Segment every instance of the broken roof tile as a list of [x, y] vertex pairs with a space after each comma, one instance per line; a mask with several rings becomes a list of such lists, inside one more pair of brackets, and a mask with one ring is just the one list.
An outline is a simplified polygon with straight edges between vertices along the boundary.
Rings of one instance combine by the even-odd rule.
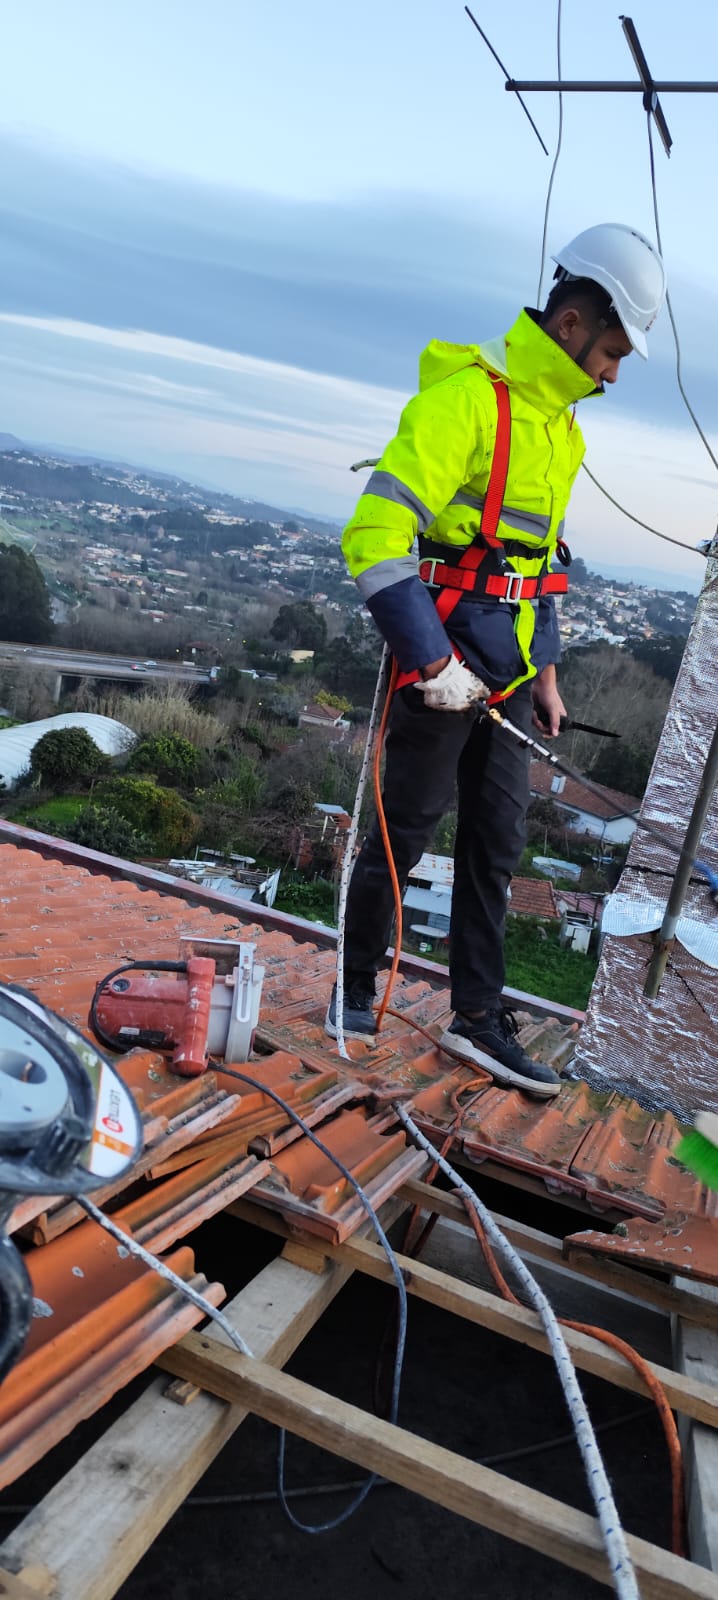
[[[157, 1274], [129, 1255], [96, 1223], [87, 1220], [60, 1239], [28, 1254], [36, 1311], [25, 1352], [0, 1387], [0, 1488], [7, 1485], [136, 1375], [146, 1369], [156, 1357], [202, 1319], [202, 1312]], [[217, 1305], [225, 1298], [222, 1286], [194, 1275], [194, 1256], [185, 1246], [166, 1259], [175, 1272]]]

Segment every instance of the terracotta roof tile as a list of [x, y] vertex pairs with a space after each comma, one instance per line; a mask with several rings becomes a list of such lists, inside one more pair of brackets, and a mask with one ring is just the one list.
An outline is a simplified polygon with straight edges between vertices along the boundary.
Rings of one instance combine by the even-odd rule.
[[[353, 1130], [367, 1125], [358, 1109], [369, 1094], [380, 1107], [398, 1092], [414, 1096], [423, 1126], [443, 1135], [456, 1122], [455, 1144], [465, 1159], [591, 1206], [612, 1220], [621, 1214], [657, 1221], [663, 1214], [705, 1215], [704, 1190], [671, 1159], [680, 1131], [670, 1115], [656, 1118], [618, 1095], [598, 1095], [567, 1079], [557, 1100], [547, 1104], [489, 1085], [456, 1102], [472, 1072], [439, 1051], [434, 1041], [451, 1013], [447, 971], [408, 957], [375, 1049], [352, 1040], [348, 1067], [324, 1032], [324, 1013], [336, 956], [332, 936], [255, 906], [243, 908], [188, 883], [158, 883], [156, 874], [1, 825], [0, 833], [0, 980], [21, 981], [46, 1004], [86, 1030], [89, 1002], [97, 979], [127, 959], [178, 958], [180, 936], [252, 939], [266, 971], [258, 1035], [260, 1047], [276, 1054], [252, 1062], [252, 1075], [272, 1081], [325, 1129], [327, 1115]], [[219, 1070], [200, 1080], [210, 1116], [183, 1143], [180, 1123], [201, 1115], [196, 1081], [179, 1080], [140, 1051], [121, 1064], [141, 1103], [154, 1139], [152, 1172], [168, 1176], [222, 1158], [245, 1157], [248, 1143], [278, 1166], [301, 1144], [269, 1102], [245, 1092], [239, 1105], [231, 1097], [241, 1088]], [[563, 1066], [572, 1052], [579, 1014], [537, 1002], [519, 1017], [522, 1039], [533, 1054]], [[309, 1180], [320, 1202], [308, 1214], [306, 1195], [275, 1178], [268, 1187], [301, 1227], [314, 1223], [336, 1237], [338, 1229], [357, 1224], [353, 1212], [339, 1219], [322, 1201], [322, 1182]], [[74, 1221], [68, 1204], [36, 1222], [38, 1238]], [[188, 1194], [208, 1191], [197, 1172], [188, 1176]], [[525, 879], [534, 890], [553, 892], [550, 884]], [[177, 1143], [161, 1146], [173, 1129], [180, 1129]]]
[[[336, 956], [331, 937], [270, 912], [223, 903], [221, 897], [188, 884], [160, 884], [154, 874], [59, 843], [56, 848], [0, 823], [0, 980], [22, 981], [44, 1002], [84, 1029], [96, 980], [127, 959], [178, 958], [180, 937], [253, 939], [266, 972], [257, 1043], [265, 1051], [245, 1069], [261, 1084], [280, 1092], [342, 1157], [379, 1205], [410, 1175], [423, 1169], [425, 1157], [408, 1146], [389, 1101], [398, 1094], [411, 1097], [419, 1123], [441, 1144], [449, 1132], [463, 1162], [595, 1210], [604, 1218], [626, 1217], [625, 1238], [604, 1232], [578, 1236], [581, 1247], [716, 1279], [718, 1206], [672, 1156], [679, 1132], [672, 1116], [657, 1117], [617, 1094], [599, 1095], [568, 1079], [550, 1104], [499, 1089], [438, 1049], [435, 1041], [451, 1012], [446, 970], [408, 958], [375, 1048], [351, 1041], [346, 1064], [324, 1032], [323, 1019]], [[136, 1049], [117, 1062], [143, 1116], [145, 1145], [131, 1178], [131, 1197], [116, 1215], [152, 1247], [165, 1250], [250, 1186], [257, 1201], [284, 1214], [291, 1226], [336, 1241], [355, 1229], [365, 1216], [355, 1193], [262, 1089], [245, 1088], [219, 1066], [192, 1080], [178, 1078], [158, 1054]], [[197, 1320], [198, 1314], [154, 1275], [121, 1254], [72, 1201], [21, 1201], [11, 1224], [30, 1228], [36, 1247], [28, 1255], [35, 1296], [53, 1314], [35, 1319], [28, 1351], [0, 1389], [0, 1484], [8, 1483]], [[562, 1066], [573, 1051], [578, 1014], [537, 1003], [519, 1014], [520, 1038], [532, 1054]], [[172, 1259], [183, 1276], [193, 1274], [192, 1252], [182, 1247]], [[552, 886], [536, 880], [514, 880], [550, 895]], [[211, 1298], [221, 1300], [221, 1286], [210, 1285]]]

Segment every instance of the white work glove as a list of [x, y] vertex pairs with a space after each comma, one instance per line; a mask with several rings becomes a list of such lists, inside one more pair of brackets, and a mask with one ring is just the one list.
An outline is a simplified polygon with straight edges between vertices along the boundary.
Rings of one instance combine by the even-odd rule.
[[478, 701], [488, 699], [491, 692], [481, 680], [452, 655], [447, 665], [433, 678], [415, 683], [415, 688], [423, 694], [425, 705], [432, 709], [452, 711], [465, 711]]

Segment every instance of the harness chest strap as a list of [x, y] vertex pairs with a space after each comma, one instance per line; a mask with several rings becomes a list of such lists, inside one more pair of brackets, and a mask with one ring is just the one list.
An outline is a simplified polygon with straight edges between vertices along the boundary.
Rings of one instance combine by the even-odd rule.
[[[508, 473], [511, 443], [511, 415], [509, 391], [505, 382], [492, 377], [497, 403], [497, 431], [488, 484], [481, 514], [479, 532], [484, 544], [483, 550], [476, 541], [469, 545], [457, 563], [452, 566], [432, 558], [419, 561], [419, 575], [423, 582], [439, 585], [440, 591], [435, 601], [435, 608], [442, 623], [446, 622], [463, 594], [476, 590], [478, 571], [490, 548], [503, 550], [502, 542], [496, 535], [504, 500]], [[483, 592], [489, 597], [510, 603], [533, 599], [543, 594], [565, 592], [567, 588], [566, 574], [547, 574], [539, 578], [529, 578], [515, 572], [488, 575]], [[398, 674], [396, 689], [418, 682], [421, 676], [418, 670]], [[504, 698], [504, 694], [496, 693], [489, 703]], [[427, 577], [422, 574], [422, 567], [430, 569]]]

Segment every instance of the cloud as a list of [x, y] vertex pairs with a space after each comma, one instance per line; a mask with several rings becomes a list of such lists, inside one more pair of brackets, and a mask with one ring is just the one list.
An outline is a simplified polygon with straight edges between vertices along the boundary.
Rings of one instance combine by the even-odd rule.
[[[347, 512], [358, 483], [348, 472], [351, 462], [382, 450], [407, 396], [397, 391], [140, 330], [121, 330], [65, 320], [1, 313], [0, 318], [0, 363], [6, 375], [5, 391], [13, 394], [13, 420], [21, 436], [42, 437], [66, 446], [77, 444], [100, 453], [120, 453], [186, 474], [193, 470], [205, 481], [248, 493], [283, 495], [328, 514]], [[73, 437], [62, 437], [71, 416]], [[247, 485], [248, 468], [255, 481]]]
[[[354, 196], [343, 205], [295, 201], [68, 161], [40, 149], [0, 140], [0, 214], [5, 242], [0, 265], [0, 350], [7, 406], [0, 425], [22, 436], [152, 465], [241, 493], [338, 516], [348, 511], [359, 483], [347, 470], [352, 461], [379, 453], [415, 380], [418, 353], [432, 335], [459, 342], [492, 335], [507, 326], [535, 284], [535, 241], [522, 222], [430, 196]], [[711, 533], [716, 518], [706, 462], [677, 395], [670, 326], [664, 315], [652, 336], [650, 364], [632, 358], [605, 404], [580, 408], [593, 470], [637, 515], [690, 542]], [[718, 401], [713, 368], [718, 296], [680, 278], [672, 285], [688, 391], [706, 429], [718, 426]], [[612, 559], [624, 555], [627, 537], [642, 560], [657, 558], [652, 538], [622, 521], [589, 485], [580, 483], [573, 497], [572, 519], [594, 560], [606, 544]], [[691, 566], [691, 557], [661, 546], [662, 559]]]
[[[149, 464], [207, 484], [340, 518], [347, 516], [364, 480], [348, 471], [354, 461], [379, 454], [394, 426], [408, 393], [144, 330], [123, 330], [63, 319], [2, 313], [0, 317], [0, 361], [13, 402], [12, 427], [18, 434]], [[713, 484], [700, 475], [701, 447], [686, 431], [627, 420], [614, 413], [611, 396], [599, 406], [580, 407], [590, 468], [607, 489], [636, 515], [689, 546], [711, 533], [715, 522]], [[662, 544], [621, 517], [581, 473], [569, 508], [568, 533], [576, 553], [594, 562], [628, 560], [663, 566], [693, 582], [702, 569], [698, 556]]]
[[[143, 329], [294, 366], [375, 384], [410, 389], [415, 381], [418, 353], [432, 336], [460, 342], [493, 336], [512, 322], [516, 309], [535, 294], [536, 241], [526, 221], [432, 195], [353, 195], [344, 203], [295, 200], [68, 160], [14, 141], [0, 139], [0, 206], [4, 243], [0, 272], [0, 308], [17, 313], [89, 322], [106, 327]], [[718, 425], [718, 405], [711, 352], [718, 332], [718, 295], [679, 278], [672, 286], [683, 341], [686, 382], [708, 427]], [[653, 336], [649, 379], [642, 361], [628, 362], [617, 403], [624, 412], [681, 423], [670, 328], [664, 314]]]

